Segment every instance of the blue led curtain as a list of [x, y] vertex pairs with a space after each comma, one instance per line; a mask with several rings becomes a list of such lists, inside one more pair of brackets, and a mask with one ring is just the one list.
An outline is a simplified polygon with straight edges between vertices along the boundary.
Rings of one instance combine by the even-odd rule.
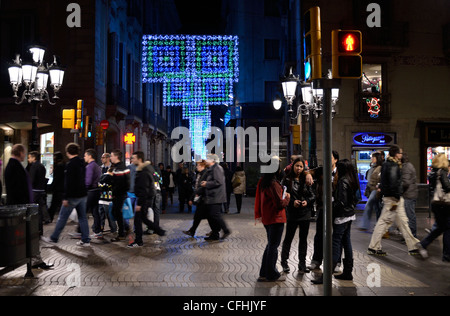
[[163, 83], [163, 106], [182, 106], [183, 119], [188, 119], [193, 151], [204, 159], [206, 155], [205, 141], [209, 138], [211, 124], [211, 114], [209, 106], [214, 105], [234, 105], [234, 94], [233, 83], [238, 82], [239, 71], [238, 36], [215, 36], [167, 35], [143, 35], [142, 67], [143, 83]]

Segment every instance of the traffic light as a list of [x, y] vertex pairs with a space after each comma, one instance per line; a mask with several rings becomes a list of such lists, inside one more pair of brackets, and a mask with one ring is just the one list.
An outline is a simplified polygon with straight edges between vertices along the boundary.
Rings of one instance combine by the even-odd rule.
[[92, 126], [93, 128], [92, 122], [92, 118], [90, 116], [86, 116], [85, 118], [84, 125], [84, 135], [83, 135], [86, 139], [92, 137]]
[[360, 31], [356, 30], [332, 30], [332, 74], [333, 78], [361, 79], [362, 73], [362, 59], [361, 55], [362, 49], [362, 35]]
[[295, 145], [299, 145], [301, 144], [301, 140], [300, 125], [291, 125], [292, 134], [293, 138], [293, 144]]
[[322, 78], [322, 63], [321, 40], [321, 30], [320, 7], [314, 7], [309, 9], [304, 16], [304, 53], [303, 55], [304, 61], [305, 81], [309, 82], [314, 79], [318, 79]]
[[104, 144], [104, 131], [102, 127], [103, 126], [97, 126], [96, 129], [96, 146], [103, 146]]
[[77, 103], [76, 121], [75, 129], [81, 130], [82, 128], [83, 110], [84, 101], [82, 100], [78, 100]]
[[73, 109], [64, 109], [62, 115], [62, 128], [65, 129], [74, 129], [75, 125], [75, 110]]

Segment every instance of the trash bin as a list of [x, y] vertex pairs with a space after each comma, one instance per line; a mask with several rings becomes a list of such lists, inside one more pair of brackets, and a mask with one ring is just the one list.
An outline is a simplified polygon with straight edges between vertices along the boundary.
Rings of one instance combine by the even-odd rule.
[[40, 249], [39, 242], [40, 238], [39, 223], [39, 204], [27, 204], [23, 206], [27, 207], [26, 208], [26, 257], [31, 258], [40, 254]]
[[12, 206], [6, 206], [0, 207], [0, 267], [5, 267], [18, 265], [24, 263], [26, 258], [26, 213], [27, 209], [26, 206], [10, 205]]

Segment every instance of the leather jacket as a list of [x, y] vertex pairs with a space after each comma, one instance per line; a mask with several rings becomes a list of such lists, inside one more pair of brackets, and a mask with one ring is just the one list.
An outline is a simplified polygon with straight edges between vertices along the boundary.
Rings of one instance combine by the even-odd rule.
[[333, 194], [334, 201], [333, 202], [333, 218], [344, 217], [350, 217], [354, 215], [355, 211], [356, 205], [358, 201], [356, 194], [350, 185], [349, 180], [345, 177], [338, 180], [337, 187]]
[[381, 193], [384, 197], [392, 197], [399, 200], [402, 195], [403, 191], [402, 182], [401, 171], [400, 167], [392, 158], [388, 158], [385, 163], [383, 163], [381, 171], [380, 183]]

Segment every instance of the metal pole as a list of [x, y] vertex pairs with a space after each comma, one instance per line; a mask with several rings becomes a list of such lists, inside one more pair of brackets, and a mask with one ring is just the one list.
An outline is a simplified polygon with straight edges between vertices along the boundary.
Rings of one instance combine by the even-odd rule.
[[309, 111], [308, 121], [309, 123], [309, 168], [314, 169], [312, 168], [317, 168], [318, 163], [317, 161], [317, 157], [316, 126], [316, 116], [314, 108], [310, 108]]
[[38, 126], [38, 106], [40, 102], [35, 100], [31, 101], [33, 108], [32, 123], [31, 136], [30, 147], [29, 145], [30, 151], [39, 151]]
[[323, 182], [324, 188], [323, 193], [324, 209], [323, 230], [324, 234], [323, 241], [324, 260], [323, 267], [323, 286], [324, 296], [332, 296], [332, 274], [333, 270], [332, 247], [332, 171], [331, 167], [332, 165], [331, 161], [332, 149], [332, 123], [331, 88], [327, 87], [323, 89], [324, 97], [323, 110], [324, 114], [323, 119], [323, 160], [324, 164], [323, 177]]

